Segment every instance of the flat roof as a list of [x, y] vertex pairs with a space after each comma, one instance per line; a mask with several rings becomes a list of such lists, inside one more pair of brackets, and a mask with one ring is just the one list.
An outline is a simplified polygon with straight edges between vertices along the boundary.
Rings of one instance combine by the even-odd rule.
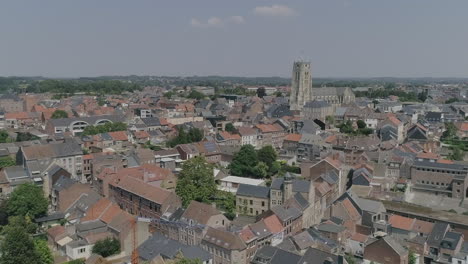
[[262, 184], [265, 182], [264, 180], [247, 178], [243, 177], [233, 176], [228, 176], [226, 177], [221, 179], [220, 181], [230, 182], [244, 184], [257, 186]]

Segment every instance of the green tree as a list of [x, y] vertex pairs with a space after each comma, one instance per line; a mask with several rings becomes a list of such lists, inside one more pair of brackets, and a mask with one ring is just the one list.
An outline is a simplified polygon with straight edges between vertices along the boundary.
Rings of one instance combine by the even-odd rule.
[[454, 146], [453, 148], [452, 146], [452, 151], [449, 156], [448, 158], [451, 160], [455, 160], [459, 161], [463, 160], [464, 156], [464, 151], [459, 148], [458, 146]]
[[37, 239], [34, 242], [36, 254], [37, 254], [38, 258], [36, 263], [39, 264], [50, 264], [54, 263], [54, 258], [52, 253], [47, 244], [47, 240]]
[[334, 124], [335, 120], [334, 116], [329, 116], [331, 115], [327, 116], [326, 115], [325, 121], [329, 124]]
[[459, 99], [457, 98], [451, 98], [447, 100], [446, 99], [445, 104], [450, 104], [455, 102], [459, 102]]
[[191, 159], [185, 162], [179, 175], [176, 190], [177, 195], [182, 199], [183, 205], [185, 207], [193, 200], [201, 202], [209, 202], [215, 195], [217, 190], [213, 175], [213, 166], [207, 163], [206, 159], [202, 155]]
[[83, 136], [87, 136], [105, 133], [111, 132], [122, 131], [126, 131], [127, 129], [127, 124], [126, 124], [122, 122], [108, 122], [106, 123], [101, 125], [93, 126], [88, 126], [83, 130], [82, 134]]
[[225, 130], [226, 131], [232, 133], [236, 132], [236, 129], [232, 123], [228, 123], [227, 125], [226, 123]]
[[35, 218], [45, 215], [47, 211], [48, 205], [48, 200], [44, 196], [43, 191], [41, 187], [30, 183], [26, 183], [18, 186], [11, 194], [9, 199], [7, 202], [7, 211], [9, 215], [14, 216], [29, 216]]
[[169, 99], [170, 99], [176, 94], [172, 91], [169, 91], [165, 93], [164, 94], [163, 96]]
[[20, 226], [7, 226], [5, 229], [4, 238], [1, 244], [0, 249], [1, 255], [0, 259], [0, 263], [5, 264], [32, 263], [38, 263], [37, 261], [39, 257], [35, 249], [35, 245], [30, 235]]
[[68, 113], [65, 111], [61, 110], [57, 110], [55, 111], [54, 111], [51, 117], [53, 119], [55, 119], [68, 118]]
[[442, 135], [442, 140], [453, 139], [456, 135], [458, 129], [457, 128], [453, 123], [447, 122], [445, 124], [445, 130]]
[[415, 253], [411, 251], [410, 250], [408, 257], [408, 264], [416, 264], [417, 259]]
[[199, 259], [193, 259], [183, 258], [179, 260], [175, 263], [178, 264], [202, 264], [203, 262]]
[[192, 142], [198, 142], [204, 139], [204, 134], [202, 130], [197, 128], [190, 128], [188, 134], [188, 141], [189, 139], [190, 143]]
[[93, 253], [101, 255], [103, 257], [107, 257], [116, 254], [120, 252], [120, 243], [117, 239], [113, 238], [105, 238], [107, 239], [97, 241], [93, 247], [92, 250]]
[[8, 131], [2, 130], [0, 130], [0, 143], [7, 143], [11, 142], [11, 138], [10, 140], [9, 135], [7, 132]]
[[283, 95], [280, 91], [276, 91], [278, 92], [275, 92], [275, 96], [278, 97], [282, 97]]
[[258, 162], [256, 166], [253, 168], [252, 173], [255, 178], [266, 178], [268, 175], [269, 167], [263, 162]]
[[188, 98], [193, 99], [200, 100], [206, 97], [205, 96], [203, 93], [202, 93], [198, 91], [194, 90], [192, 90], [187, 97]]
[[260, 98], [262, 98], [267, 95], [266, 92], [266, 91], [265, 87], [259, 87], [257, 90], [257, 96]]
[[266, 167], [271, 167], [273, 163], [277, 160], [278, 156], [276, 151], [275, 150], [271, 145], [267, 145], [258, 150], [257, 156], [259, 161], [263, 162], [268, 166]]
[[252, 145], [242, 145], [241, 150], [234, 155], [233, 160], [229, 166], [230, 171], [232, 175], [245, 177], [254, 176], [254, 169], [258, 162], [258, 158], [257, 153]]
[[366, 123], [362, 120], [358, 120], [357, 123], [358, 129], [362, 129], [366, 128]]
[[35, 140], [39, 140], [40, 138], [28, 132], [17, 132], [17, 136], [16, 141], [19, 142]]
[[216, 203], [218, 209], [219, 209], [225, 212], [224, 214], [228, 219], [232, 220], [235, 218], [236, 214], [236, 207], [235, 202], [236, 198], [235, 195], [229, 192], [218, 190], [213, 200], [214, 203]]
[[0, 169], [7, 167], [14, 166], [16, 165], [16, 161], [12, 158], [10, 156], [6, 156], [4, 157], [0, 157]]
[[31, 234], [35, 234], [38, 228], [38, 225], [32, 221], [31, 217], [27, 216], [21, 216], [17, 215], [19, 216], [10, 216], [8, 219], [8, 225], [11, 226], [19, 226], [24, 229], [27, 233]]

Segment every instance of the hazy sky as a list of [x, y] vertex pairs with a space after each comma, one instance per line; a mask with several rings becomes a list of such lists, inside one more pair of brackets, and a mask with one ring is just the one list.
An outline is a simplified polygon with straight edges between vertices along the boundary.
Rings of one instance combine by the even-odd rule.
[[378, 76], [413, 77], [468, 77], [468, 0], [216, 0], [11, 0], [2, 0], [0, 6], [0, 76], [21, 75], [39, 75], [51, 77], [64, 77], [135, 74], [140, 75], [173, 75], [290, 76], [293, 60], [300, 58], [310, 60], [313, 65], [313, 75], [321, 77], [374, 77]]

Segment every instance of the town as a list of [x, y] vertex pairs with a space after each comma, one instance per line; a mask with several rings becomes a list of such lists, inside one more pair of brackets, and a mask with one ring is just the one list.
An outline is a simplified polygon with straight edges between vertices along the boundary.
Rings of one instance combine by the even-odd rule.
[[2, 229], [1, 263], [67, 263], [71, 264], [142, 263], [272, 264], [277, 263], [396, 263], [400, 264], [453, 263], [468, 264], [468, 243], [463, 236], [468, 233], [468, 166], [465, 156], [468, 144], [468, 104], [465, 99], [468, 89], [467, 80], [407, 79], [314, 80], [311, 62], [295, 61], [292, 65], [292, 78], [118, 77], [111, 79], [92, 79], [0, 78], [0, 168], [1, 192], [0, 221]]

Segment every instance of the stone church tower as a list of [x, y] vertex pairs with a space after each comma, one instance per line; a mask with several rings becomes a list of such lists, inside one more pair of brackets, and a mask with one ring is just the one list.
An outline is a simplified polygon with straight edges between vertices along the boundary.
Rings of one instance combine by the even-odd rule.
[[311, 101], [312, 97], [312, 87], [311, 66], [311, 62], [297, 61], [293, 65], [292, 79], [290, 99], [290, 110], [302, 110], [305, 103]]

